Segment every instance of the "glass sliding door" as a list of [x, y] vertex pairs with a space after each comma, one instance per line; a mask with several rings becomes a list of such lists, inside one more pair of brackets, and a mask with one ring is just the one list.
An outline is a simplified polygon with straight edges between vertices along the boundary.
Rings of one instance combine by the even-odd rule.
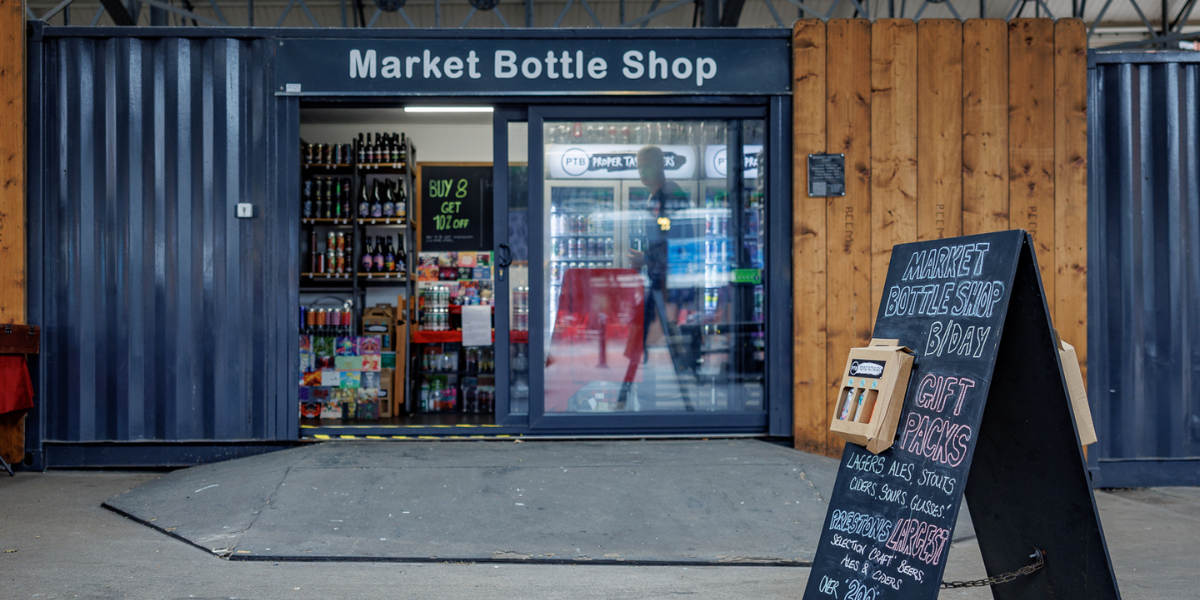
[[543, 313], [535, 339], [543, 364], [539, 399], [531, 404], [531, 424], [536, 427], [660, 430], [762, 428], [766, 423], [764, 299], [762, 274], [767, 267], [763, 215], [765, 174], [757, 167], [764, 155], [762, 114], [733, 115], [693, 108], [694, 118], [682, 110], [612, 108], [612, 117], [580, 122], [568, 109], [530, 109], [530, 154], [542, 158], [529, 184], [541, 192], [532, 202], [533, 231], [542, 249], [541, 273], [530, 273], [541, 284], [532, 287]]
[[528, 421], [531, 381], [531, 367], [529, 337], [529, 223], [528, 124], [523, 110], [497, 110], [494, 114], [493, 178], [495, 182], [494, 213], [494, 236], [497, 273], [495, 331], [496, 353], [496, 425], [523, 427]]

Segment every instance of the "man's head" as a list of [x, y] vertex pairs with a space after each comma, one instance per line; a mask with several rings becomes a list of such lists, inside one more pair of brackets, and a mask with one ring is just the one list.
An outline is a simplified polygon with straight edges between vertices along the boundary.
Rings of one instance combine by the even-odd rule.
[[657, 191], [665, 184], [664, 159], [662, 150], [656, 146], [645, 146], [637, 152], [637, 159], [638, 173], [641, 181], [652, 193]]

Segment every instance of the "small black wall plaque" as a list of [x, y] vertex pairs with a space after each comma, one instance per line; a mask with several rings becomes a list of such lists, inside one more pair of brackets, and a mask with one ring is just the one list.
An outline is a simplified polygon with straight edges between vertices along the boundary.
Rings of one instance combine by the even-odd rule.
[[844, 154], [808, 154], [808, 197], [832, 197], [845, 195], [845, 185]]

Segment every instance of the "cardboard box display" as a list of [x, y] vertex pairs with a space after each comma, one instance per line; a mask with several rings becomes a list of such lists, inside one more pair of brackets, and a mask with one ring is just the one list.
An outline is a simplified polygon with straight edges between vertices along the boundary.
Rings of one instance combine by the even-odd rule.
[[359, 371], [363, 370], [363, 357], [359, 356], [337, 356], [335, 359], [335, 369], [339, 371]]
[[338, 371], [320, 371], [320, 386], [325, 387], [339, 387], [341, 384], [342, 372]]
[[886, 340], [872, 339], [869, 348], [851, 348], [831, 420], [830, 430], [847, 441], [864, 446], [872, 453], [877, 454], [887, 449], [893, 444], [914, 360], [910, 349], [897, 345], [899, 340]]
[[1096, 442], [1097, 440], [1078, 357], [1073, 346], [1059, 338], [1059, 354], [1065, 378], [1081, 444], [1086, 446]]
[[357, 389], [361, 388], [361, 372], [353, 371], [347, 371], [345, 372], [341, 372], [340, 383], [340, 388], [345, 389]]
[[360, 357], [360, 369], [365, 372], [368, 371], [378, 372], [381, 368], [381, 355], [368, 355]]
[[363, 312], [362, 323], [363, 335], [381, 336], [381, 349], [389, 350], [396, 345], [394, 323], [396, 319], [396, 311], [393, 306], [386, 304], [379, 304], [374, 307], [368, 308]]
[[385, 418], [397, 415], [394, 411], [394, 400], [392, 394], [393, 380], [393, 370], [388, 368], [383, 368], [379, 374], [379, 382], [377, 394], [379, 401], [379, 411], [380, 417]]
[[382, 336], [366, 335], [360, 338], [359, 346], [360, 354], [365, 356], [370, 355], [380, 355], [382, 351]]

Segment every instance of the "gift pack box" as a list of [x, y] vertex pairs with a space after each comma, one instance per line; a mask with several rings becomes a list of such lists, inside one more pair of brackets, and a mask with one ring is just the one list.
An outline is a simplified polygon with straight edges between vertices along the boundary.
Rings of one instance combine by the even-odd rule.
[[851, 349], [835, 404], [835, 412], [831, 421], [830, 430], [847, 441], [861, 445], [874, 454], [881, 453], [893, 444], [914, 360], [910, 349], [897, 345], [899, 341], [873, 339], [869, 347]]

